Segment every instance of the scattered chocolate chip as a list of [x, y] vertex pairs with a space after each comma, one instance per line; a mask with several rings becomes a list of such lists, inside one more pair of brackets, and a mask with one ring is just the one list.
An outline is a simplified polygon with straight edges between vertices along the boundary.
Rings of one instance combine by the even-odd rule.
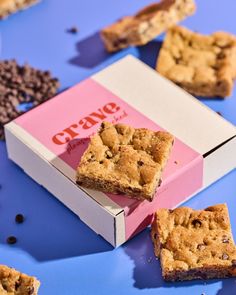
[[144, 162], [140, 160], [137, 162], [139, 166], [141, 166], [145, 163]]
[[225, 253], [223, 253], [222, 258], [224, 260], [228, 260], [229, 259], [229, 255]]
[[203, 244], [199, 244], [197, 247], [197, 249], [201, 251], [205, 249], [205, 245]]
[[15, 244], [17, 242], [17, 238], [14, 236], [9, 236], [7, 239], [7, 243], [10, 244]]
[[19, 223], [23, 223], [25, 218], [24, 218], [23, 214], [17, 214], [15, 217], [15, 222], [21, 224]]
[[103, 164], [105, 162], [102, 160], [98, 163]]
[[50, 71], [42, 71], [34, 68], [26, 64], [21, 66], [14, 60], [4, 60], [0, 62], [0, 139], [4, 139], [4, 125], [10, 121], [16, 118], [20, 115], [25, 112], [30, 108], [34, 107], [45, 101], [49, 99], [56, 94], [59, 87], [58, 79], [52, 77]]
[[174, 165], [175, 163], [177, 166], [178, 162], [179, 161], [174, 161]]
[[154, 237], [155, 240], [157, 237], [157, 233], [155, 233], [153, 237]]
[[192, 222], [192, 225], [195, 227], [201, 227], [202, 224], [200, 220], [196, 219], [195, 218]]
[[79, 30], [78, 29], [76, 26], [74, 26], [68, 29], [67, 30], [68, 33], [77, 34]]
[[158, 183], [158, 187], [161, 186], [162, 183], [162, 179], [159, 179]]
[[169, 213], [173, 213], [175, 211], [173, 209], [169, 209]]
[[216, 113], [221, 116], [222, 116], [222, 113], [218, 111]]

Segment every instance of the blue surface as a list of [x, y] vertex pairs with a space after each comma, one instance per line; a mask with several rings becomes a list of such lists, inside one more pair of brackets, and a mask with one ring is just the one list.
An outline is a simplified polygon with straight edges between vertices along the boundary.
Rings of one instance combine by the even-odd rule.
[[[7, 159], [5, 143], [1, 142], [0, 147], [0, 202], [0, 263], [10, 265], [27, 273], [36, 275], [42, 282], [39, 294], [45, 295], [78, 294], [181, 294], [232, 295], [236, 294], [236, 279], [231, 279], [169, 284], [164, 283], [161, 277], [159, 263], [154, 257], [148, 229], [144, 231], [121, 247], [115, 250], [105, 241], [94, 233], [72, 213], [45, 190], [31, 179], [18, 167]], [[0, 23], [1, 37], [1, 59], [14, 58], [21, 62], [27, 61], [34, 66], [44, 69], [51, 69], [54, 74], [60, 78], [63, 89], [71, 86], [129, 53], [138, 57], [149, 65], [154, 66], [161, 38], [139, 48], [131, 48], [112, 55], [105, 53], [98, 34], [99, 29], [124, 15], [134, 12], [153, 0], [121, 0], [117, 1], [103, 0], [45, 0], [38, 5], [26, 11], [14, 15]], [[212, 0], [197, 0], [198, 8], [197, 14], [183, 22], [190, 28], [205, 33], [209, 33], [215, 30], [225, 30], [236, 33], [235, 13], [236, 9], [236, 0], [230, 0], [222, 2]], [[235, 170], [185, 204], [195, 208], [202, 208], [212, 204], [224, 202], [228, 204], [231, 217], [233, 233], [236, 239], [236, 184], [236, 172]], [[203, 100], [207, 105], [216, 111], [220, 111], [225, 118], [236, 125], [236, 90], [232, 98], [225, 100]], [[26, 217], [25, 223], [16, 225], [13, 219], [17, 213], [23, 213]], [[11, 247], [4, 242], [9, 235], [17, 235], [18, 243]], [[66, 29], [75, 25], [79, 27], [80, 32], [76, 35], [66, 33]]]

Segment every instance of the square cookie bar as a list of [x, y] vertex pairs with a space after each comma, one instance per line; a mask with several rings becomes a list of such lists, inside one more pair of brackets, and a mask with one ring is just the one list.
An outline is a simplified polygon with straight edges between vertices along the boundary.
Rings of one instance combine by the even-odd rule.
[[217, 32], [207, 36], [193, 32], [183, 27], [175, 26], [168, 31], [162, 47], [159, 54], [156, 67], [157, 71], [161, 74], [189, 92], [195, 95], [206, 97], [225, 97], [231, 95], [233, 87], [233, 81], [236, 77], [236, 38], [235, 36], [225, 32]]
[[156, 189], [161, 180], [161, 176], [170, 154], [174, 139], [172, 135], [167, 132], [161, 131], [155, 132], [144, 128], [136, 129], [123, 124], [119, 124], [113, 125], [107, 122], [103, 122], [98, 133], [92, 137], [88, 147], [81, 159], [77, 172], [77, 183], [82, 186], [93, 189], [116, 194], [124, 194], [135, 197], [139, 199], [146, 199], [150, 201], [153, 199]]
[[133, 16], [128, 16], [123, 18], [117, 22], [105, 28], [101, 32], [101, 36], [104, 42], [106, 49], [110, 52], [114, 52], [127, 47], [130, 46], [144, 45], [166, 30], [170, 27], [176, 24], [187, 17], [195, 12], [195, 4], [194, 0], [162, 0], [161, 2], [152, 4], [146, 7]]
[[38, 293], [38, 289], [40, 285], [40, 282], [34, 277], [29, 276], [4, 265], [0, 265], [0, 294], [4, 294], [31, 295], [37, 295]]
[[178, 208], [174, 210], [160, 209], [156, 213], [151, 232], [153, 242], [156, 256], [160, 257], [163, 278], [167, 281], [177, 281], [197, 279], [226, 278], [236, 276], [236, 247], [234, 243], [231, 231], [229, 216], [226, 204], [215, 205], [204, 210], [196, 210], [186, 207]]
[[2, 19], [6, 17], [11, 14], [23, 9], [25, 9], [32, 5], [37, 3], [39, 1], [37, 0], [0, 0], [0, 19]]

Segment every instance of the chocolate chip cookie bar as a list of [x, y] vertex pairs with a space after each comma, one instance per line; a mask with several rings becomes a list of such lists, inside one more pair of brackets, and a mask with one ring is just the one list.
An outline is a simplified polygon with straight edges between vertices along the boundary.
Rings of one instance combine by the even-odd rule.
[[168, 31], [158, 58], [156, 68], [158, 72], [178, 85], [194, 95], [206, 97], [225, 97], [231, 95], [233, 87], [233, 81], [236, 77], [236, 36], [230, 34], [225, 32], [217, 32], [210, 35], [204, 35], [193, 32], [183, 27], [175, 26]]
[[40, 282], [34, 277], [29, 276], [4, 265], [0, 265], [0, 294], [9, 294], [14, 295], [12, 294], [23, 295], [37, 295], [40, 284]]
[[155, 255], [160, 258], [162, 269], [162, 275], [166, 281], [179, 281], [197, 279], [226, 278], [236, 276], [236, 248], [231, 231], [229, 216], [226, 204], [215, 205], [204, 210], [196, 210], [186, 207], [178, 208], [174, 210], [162, 209], [156, 212], [155, 218], [152, 227], [151, 233], [155, 251]]
[[162, 172], [166, 164], [170, 154], [174, 139], [172, 135], [167, 132], [161, 131], [156, 132], [142, 128], [138, 129], [122, 124], [113, 125], [107, 122], [103, 122], [98, 133], [92, 137], [88, 147], [81, 159], [77, 172], [77, 183], [82, 186], [93, 189], [116, 194], [124, 194], [141, 199], [146, 199], [150, 201], [153, 199], [156, 189], [161, 179]]
[[7, 16], [20, 10], [25, 9], [32, 5], [37, 3], [39, 1], [37, 0], [0, 0], [0, 19], [6, 18]]
[[133, 16], [128, 16], [123, 18], [117, 22], [105, 28], [101, 32], [101, 36], [108, 52], [114, 52], [130, 46], [144, 45], [169, 28], [195, 12], [195, 5], [194, 0], [163, 0], [160, 2], [152, 4], [146, 7]]

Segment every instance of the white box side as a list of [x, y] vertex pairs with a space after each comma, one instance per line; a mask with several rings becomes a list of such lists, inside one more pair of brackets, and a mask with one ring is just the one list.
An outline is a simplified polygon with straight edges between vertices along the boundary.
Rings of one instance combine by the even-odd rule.
[[160, 75], [155, 71], [137, 59], [131, 56], [128, 56], [91, 77], [105, 87], [145, 115], [156, 123], [170, 132], [202, 155], [236, 134], [236, 128], [202, 103], [173, 83]]
[[[24, 129], [13, 121], [8, 123], [5, 127], [9, 132], [13, 134], [22, 142], [29, 147], [32, 151], [40, 156], [44, 160], [51, 164], [74, 183], [76, 183], [76, 171], [65, 162], [61, 158], [57, 156], [52, 152], [45, 146], [29, 133]], [[120, 206], [113, 201], [103, 192], [97, 191], [91, 189], [83, 188], [83, 190], [86, 193], [98, 203], [113, 215], [115, 216], [123, 210]]]
[[[18, 138], [7, 128], [5, 128], [6, 141], [7, 145], [8, 157], [18, 165], [23, 168], [24, 171], [38, 183], [40, 184], [56, 197], [78, 216], [85, 223], [98, 234], [102, 236], [111, 244], [116, 247], [116, 241], [120, 244], [125, 243], [125, 235], [124, 214], [118, 214], [118, 220], [116, 220], [117, 216], [113, 215], [93, 199], [80, 189], [70, 180], [48, 162], [35, 153], [34, 151]], [[116, 233], [116, 224], [118, 225], [119, 229]]]
[[232, 170], [236, 168], [236, 137], [233, 138], [225, 143], [217, 149], [215, 150], [204, 158], [204, 165], [203, 182], [203, 186], [206, 187], [220, 178]]

